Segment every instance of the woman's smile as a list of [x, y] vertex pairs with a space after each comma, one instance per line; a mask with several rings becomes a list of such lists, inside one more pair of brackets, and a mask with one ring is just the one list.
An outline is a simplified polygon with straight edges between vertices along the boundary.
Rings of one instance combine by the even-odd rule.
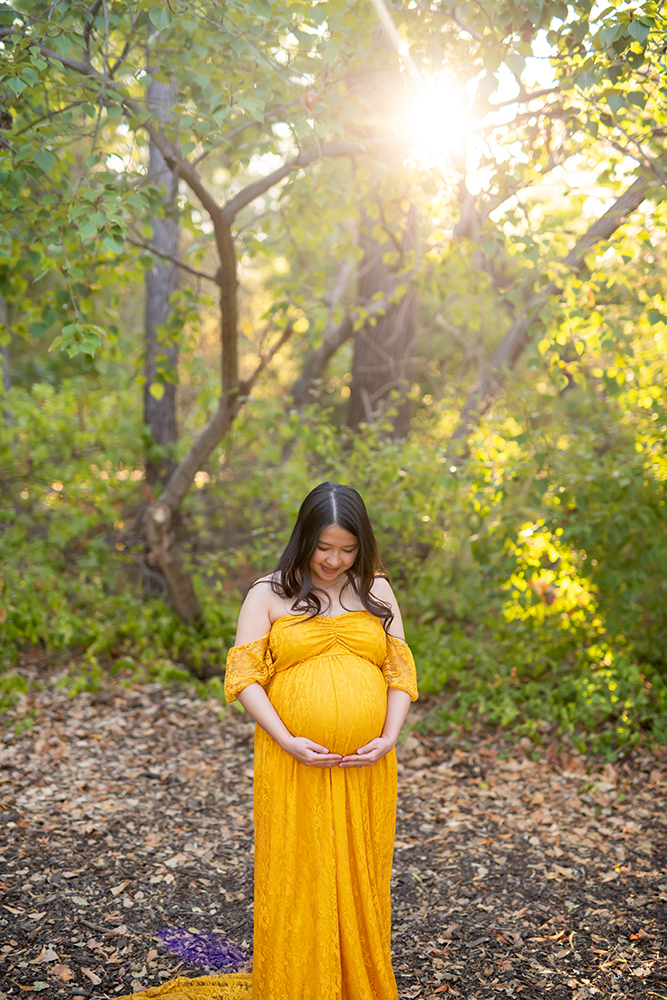
[[359, 540], [355, 535], [337, 525], [328, 525], [320, 534], [315, 551], [311, 558], [309, 567], [314, 585], [320, 587], [323, 583], [330, 584], [347, 571], [351, 569], [355, 562], [359, 551]]

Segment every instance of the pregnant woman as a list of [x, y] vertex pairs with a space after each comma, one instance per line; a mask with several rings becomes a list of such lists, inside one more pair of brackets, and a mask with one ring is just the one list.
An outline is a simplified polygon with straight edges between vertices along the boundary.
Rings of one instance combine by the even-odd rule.
[[287, 546], [274, 573], [253, 585], [240, 612], [235, 646], [229, 651], [225, 681], [226, 700], [238, 699], [255, 722], [255, 913], [252, 973], [176, 980], [148, 991], [148, 995], [187, 1000], [202, 997], [229, 1000], [251, 996], [253, 1000], [398, 1000], [390, 953], [390, 884], [395, 828], [397, 773], [394, 746], [417, 690], [413, 658], [405, 642], [399, 609], [387, 579], [377, 575], [380, 556], [362, 496], [348, 486], [323, 482], [305, 498]]
[[397, 992], [390, 957], [390, 887], [396, 811], [396, 762], [394, 747], [412, 700], [417, 697], [414, 663], [404, 639], [399, 608], [387, 580], [377, 575], [380, 556], [362, 496], [350, 487], [325, 482], [311, 492], [301, 506], [293, 533], [274, 573], [253, 585], [239, 615], [236, 644], [229, 653], [226, 677], [226, 698], [239, 700], [257, 724], [255, 746], [255, 917], [252, 986], [252, 1000], [396, 1000]]

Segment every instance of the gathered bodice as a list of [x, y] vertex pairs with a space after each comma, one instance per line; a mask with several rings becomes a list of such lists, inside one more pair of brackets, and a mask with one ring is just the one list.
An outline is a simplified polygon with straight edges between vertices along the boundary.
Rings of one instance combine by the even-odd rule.
[[274, 676], [289, 669], [315, 660], [348, 657], [358, 658], [376, 666], [383, 673], [386, 685], [406, 690], [414, 701], [418, 695], [414, 662], [407, 643], [386, 633], [379, 618], [364, 610], [332, 616], [283, 615], [276, 620], [267, 634], [252, 642], [232, 647], [228, 654], [225, 678], [225, 698], [231, 702], [243, 688], [254, 682], [267, 686]]
[[275, 621], [269, 634], [268, 650], [270, 654], [274, 672], [279, 672], [318, 657], [350, 654], [365, 659], [379, 667], [384, 663], [387, 647], [386, 634], [379, 618], [366, 611], [358, 611], [332, 616], [320, 616], [308, 618], [302, 615], [285, 615]]

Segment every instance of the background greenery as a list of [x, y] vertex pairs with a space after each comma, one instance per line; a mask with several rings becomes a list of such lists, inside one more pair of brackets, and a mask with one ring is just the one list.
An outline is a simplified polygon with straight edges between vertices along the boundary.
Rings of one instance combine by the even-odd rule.
[[[245, 587], [275, 563], [304, 494], [323, 479], [353, 484], [366, 498], [418, 666], [421, 692], [433, 695], [431, 725], [488, 721], [539, 740], [551, 732], [612, 754], [630, 741], [667, 739], [666, 281], [665, 254], [666, 205], [661, 187], [609, 240], [593, 248], [581, 273], [566, 273], [555, 264], [618, 192], [664, 150], [665, 28], [655, 4], [614, 4], [601, 13], [587, 4], [520, 5], [490, 4], [494, 17], [519, 16], [506, 64], [542, 49], [559, 88], [559, 162], [547, 164], [540, 116], [495, 125], [494, 145], [475, 161], [480, 198], [507, 182], [501, 209], [490, 209], [472, 236], [455, 234], [464, 209], [456, 164], [325, 162], [299, 182], [287, 183], [240, 227], [242, 365], [252, 366], [262, 325], [284, 315], [298, 334], [267, 372], [222, 445], [201, 469], [183, 506], [180, 530], [204, 616], [197, 627], [179, 622], [147, 568], [140, 520], [148, 496], [144, 472], [147, 442], [142, 413], [142, 277], [153, 258], [124, 241], [156, 208], [156, 191], [140, 183], [146, 150], [130, 145], [122, 117], [108, 116], [93, 133], [53, 117], [21, 147], [3, 144], [5, 216], [0, 288], [10, 316], [3, 329], [6, 373], [0, 439], [0, 682], [6, 707], [25, 689], [18, 652], [34, 645], [49, 650], [70, 690], [99, 684], [109, 669], [136, 683], [154, 675], [167, 682], [196, 676], [215, 694]], [[411, 395], [413, 415], [408, 439], [394, 438], [391, 397], [378, 417], [354, 433], [345, 424], [353, 352], [349, 341], [335, 354], [306, 407], [296, 411], [288, 395], [305, 353], [318, 344], [329, 315], [325, 295], [342, 261], [359, 262], [353, 228], [370, 187], [399, 227], [404, 195], [417, 207], [419, 331]], [[174, 335], [180, 345], [177, 458], [210, 414], [217, 392], [216, 308], [195, 277], [174, 297]], [[449, 443], [464, 399], [507, 325], [507, 310], [554, 273], [562, 291], [540, 308], [530, 343], [501, 398], [458, 450]], [[492, 56], [486, 47], [477, 66], [455, 21], [426, 6], [420, 21], [406, 10], [400, 27], [420, 65], [433, 68], [447, 52], [459, 77], [489, 99]], [[374, 32], [374, 13], [361, 4], [328, 3], [330, 31], [312, 58], [337, 66], [330, 45], [357, 59]], [[234, 164], [208, 162], [210, 179], [227, 185], [262, 174], [262, 157], [282, 155], [288, 147], [274, 138], [236, 150]], [[181, 190], [184, 256], [203, 268], [211, 252], [196, 200]], [[16, 102], [51, 69], [35, 66], [35, 80], [4, 41], [3, 100], [17, 118]], [[261, 5], [241, 33], [247, 40], [262, 17], [313, 18], [306, 39], [324, 22], [317, 5]], [[356, 113], [333, 87], [318, 135], [354, 133]], [[96, 221], [79, 212], [80, 175], [93, 142]], [[179, 18], [141, 2], [136, 10], [177, 43]], [[182, 66], [201, 30], [183, 8]], [[255, 93], [257, 73], [238, 63], [233, 86]], [[245, 94], [229, 113], [262, 116]], [[209, 61], [199, 98], [216, 83]], [[530, 44], [520, 36], [525, 15], [533, 19]], [[316, 134], [318, 122], [304, 111], [302, 128]], [[44, 157], [46, 142], [60, 143], [58, 156]], [[472, 3], [462, 18], [483, 17]], [[59, 3], [64, 19], [78, 5]], [[261, 44], [275, 44], [263, 23]], [[122, 19], [129, 5], [109, 6]]]

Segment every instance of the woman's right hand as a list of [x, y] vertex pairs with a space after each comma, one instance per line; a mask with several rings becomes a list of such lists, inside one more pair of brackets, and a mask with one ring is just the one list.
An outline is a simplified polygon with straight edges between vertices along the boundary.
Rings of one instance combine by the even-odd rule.
[[300, 762], [308, 766], [324, 768], [331, 768], [338, 765], [342, 759], [342, 755], [330, 753], [327, 748], [305, 737], [295, 737], [291, 736], [280, 744], [284, 750]]

